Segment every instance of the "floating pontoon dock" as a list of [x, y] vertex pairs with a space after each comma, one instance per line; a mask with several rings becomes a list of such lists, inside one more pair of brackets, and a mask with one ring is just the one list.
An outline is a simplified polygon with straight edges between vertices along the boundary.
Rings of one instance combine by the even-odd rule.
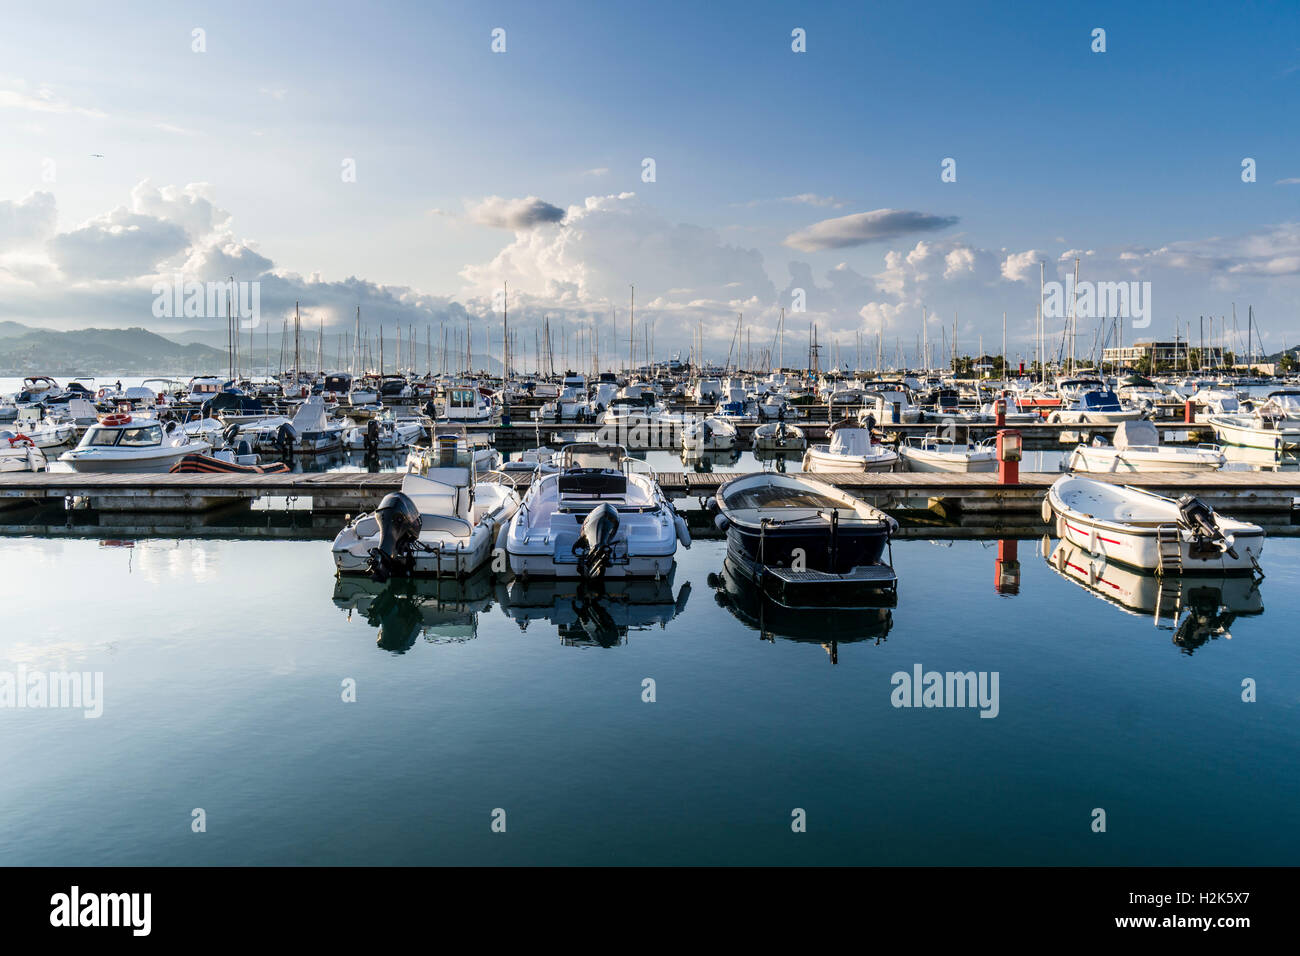
[[[160, 474], [20, 473], [0, 475], [0, 508], [61, 504], [107, 512], [191, 512], [267, 499], [281, 507], [309, 508], [316, 511], [357, 513], [373, 508], [385, 494], [399, 489], [404, 473], [328, 472], [266, 475], [222, 474]], [[901, 473], [816, 474], [817, 478], [887, 509], [931, 509], [941, 514], [1037, 512], [1048, 489], [1061, 473], [1022, 472], [1018, 485], [1000, 485], [995, 474]], [[1300, 491], [1300, 472], [1223, 471], [1090, 477], [1121, 484], [1132, 484], [1170, 497], [1190, 492], [1229, 514], [1250, 513], [1290, 514]], [[685, 473], [664, 471], [656, 476], [670, 498], [707, 498], [738, 472]], [[522, 491], [532, 479], [530, 474], [493, 473], [493, 479], [510, 483]]]

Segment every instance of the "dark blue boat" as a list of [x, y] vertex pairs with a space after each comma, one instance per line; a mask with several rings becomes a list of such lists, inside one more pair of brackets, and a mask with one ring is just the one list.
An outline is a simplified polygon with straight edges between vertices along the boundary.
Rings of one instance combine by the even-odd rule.
[[728, 546], [727, 559], [735, 572], [766, 592], [774, 600], [788, 607], [871, 606], [894, 599], [898, 579], [885, 555], [898, 522], [863, 501], [828, 484], [798, 475], [764, 473], [744, 476], [723, 484], [714, 501], [719, 526], [726, 531]]

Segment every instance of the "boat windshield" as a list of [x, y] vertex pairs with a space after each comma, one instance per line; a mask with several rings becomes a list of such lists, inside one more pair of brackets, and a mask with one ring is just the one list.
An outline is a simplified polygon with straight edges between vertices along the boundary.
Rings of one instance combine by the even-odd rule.
[[120, 433], [119, 429], [100, 427], [90, 428], [82, 443], [87, 446], [116, 446]]
[[568, 446], [564, 450], [567, 468], [581, 468], [621, 470], [621, 463], [626, 456], [622, 446], [605, 446], [590, 444]]
[[159, 424], [122, 429], [119, 446], [148, 446], [161, 444], [162, 438], [162, 430]]

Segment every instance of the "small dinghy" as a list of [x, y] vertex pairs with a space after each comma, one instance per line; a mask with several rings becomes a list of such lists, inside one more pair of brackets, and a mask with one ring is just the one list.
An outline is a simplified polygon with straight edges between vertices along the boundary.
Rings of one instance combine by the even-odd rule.
[[972, 473], [997, 471], [994, 440], [990, 439], [976, 443], [959, 443], [950, 437], [939, 435], [907, 437], [899, 446], [898, 453], [908, 471], [913, 472]]
[[1158, 428], [1151, 422], [1144, 420], [1120, 422], [1115, 432], [1113, 446], [1099, 435], [1089, 444], [1082, 444], [1075, 448], [1068, 462], [1069, 469], [1076, 472], [1107, 473], [1206, 471], [1220, 468], [1226, 461], [1222, 448], [1213, 444], [1201, 444], [1195, 447], [1164, 446], [1160, 444]]
[[828, 429], [830, 440], [828, 444], [814, 444], [807, 449], [803, 461], [803, 471], [808, 472], [835, 473], [868, 472], [891, 472], [899, 460], [899, 455], [893, 449], [874, 441], [870, 430], [852, 419], [844, 419]]
[[801, 429], [782, 420], [761, 424], [754, 430], [752, 436], [755, 451], [782, 452], [804, 451], [807, 446], [807, 441], [804, 433]]
[[682, 430], [682, 447], [685, 452], [694, 453], [729, 451], [737, 445], [737, 429], [732, 423], [723, 419], [711, 416], [698, 421], [686, 424]]
[[0, 473], [23, 472], [42, 472], [47, 470], [47, 459], [42, 451], [29, 436], [8, 430], [0, 430]]
[[897, 576], [883, 557], [898, 526], [896, 520], [861, 500], [830, 485], [801, 476], [761, 473], [740, 477], [724, 483], [710, 504], [718, 513], [716, 523], [727, 534], [727, 558], [738, 572], [780, 604], [790, 607], [852, 606], [896, 592]]
[[1265, 534], [1260, 526], [1219, 515], [1197, 498], [1188, 495], [1176, 500], [1136, 488], [1070, 475], [1055, 480], [1043, 504], [1043, 520], [1054, 522], [1057, 536], [1108, 560], [1164, 574], [1249, 573], [1258, 570]]
[[169, 469], [170, 474], [254, 474], [261, 475], [287, 473], [290, 469], [286, 463], [278, 462], [265, 465], [241, 463], [235, 460], [233, 454], [225, 453], [228, 457], [221, 457], [222, 453], [215, 455], [195, 454], [186, 455]]
[[421, 575], [466, 577], [487, 563], [498, 535], [518, 510], [520, 497], [510, 488], [497, 482], [478, 481], [471, 449], [453, 436], [441, 436], [437, 466], [428, 468], [423, 474], [407, 473], [402, 480], [401, 491], [388, 494], [374, 512], [357, 517], [337, 534], [332, 551], [338, 571], [369, 573], [379, 582], [391, 577]]

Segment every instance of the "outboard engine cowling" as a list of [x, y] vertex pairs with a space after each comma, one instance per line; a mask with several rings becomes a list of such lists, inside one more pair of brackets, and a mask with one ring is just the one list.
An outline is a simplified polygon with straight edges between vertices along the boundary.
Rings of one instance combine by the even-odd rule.
[[1225, 537], [1218, 523], [1217, 516], [1213, 510], [1200, 499], [1190, 495], [1183, 495], [1178, 499], [1179, 523], [1190, 531], [1195, 538], [1194, 546], [1206, 547], [1215, 546], [1235, 559], [1237, 555], [1232, 546], [1232, 542]]
[[222, 431], [224, 441], [228, 445], [234, 445], [241, 427], [237, 424], [231, 424]]
[[584, 520], [578, 538], [573, 547], [573, 553], [578, 556], [580, 577], [590, 580], [603, 578], [613, 558], [614, 545], [619, 527], [619, 519], [616, 509], [608, 503], [602, 503], [593, 509]]
[[293, 455], [294, 445], [298, 438], [298, 433], [292, 424], [287, 422], [280, 425], [276, 431], [274, 444], [284, 459], [292, 459]]
[[371, 561], [370, 571], [375, 581], [382, 582], [393, 576], [409, 576], [414, 568], [413, 550], [421, 532], [422, 520], [418, 509], [410, 498], [401, 492], [393, 492], [384, 497], [374, 514], [379, 530], [379, 544], [369, 550]]

